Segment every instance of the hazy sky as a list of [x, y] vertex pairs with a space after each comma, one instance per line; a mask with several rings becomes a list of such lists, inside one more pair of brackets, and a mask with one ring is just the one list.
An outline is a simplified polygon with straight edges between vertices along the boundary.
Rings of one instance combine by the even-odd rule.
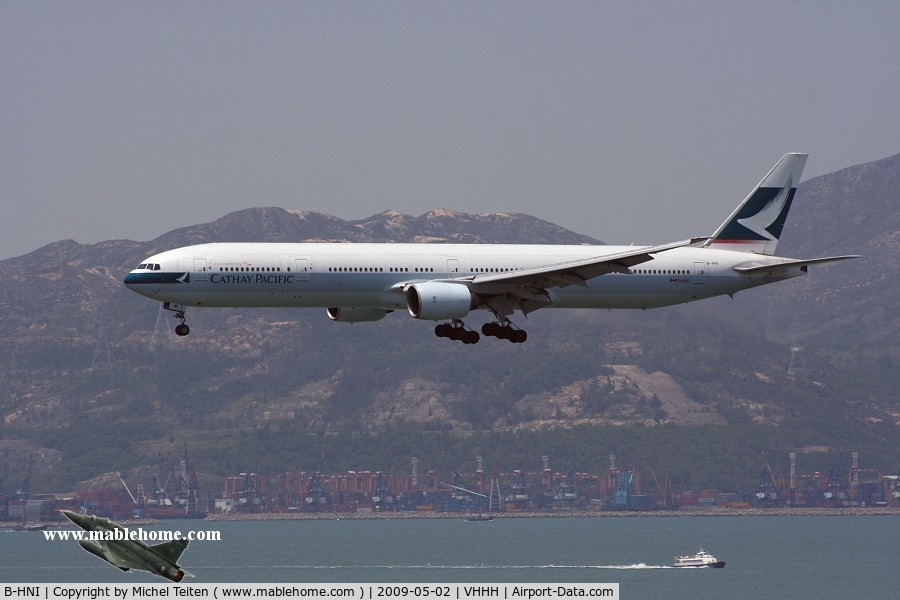
[[0, 195], [3, 211], [0, 259], [26, 253], [67, 237], [85, 243], [121, 238], [148, 240], [178, 227], [212, 221], [232, 211], [255, 206], [298, 208], [356, 220], [390, 208], [417, 215], [437, 207], [469, 212], [522, 211], [611, 243], [659, 243], [711, 232], [786, 151], [811, 153], [803, 179], [900, 153], [900, 1], [815, 1], [381, 2], [189, 2], [52, 2], [0, 0]]

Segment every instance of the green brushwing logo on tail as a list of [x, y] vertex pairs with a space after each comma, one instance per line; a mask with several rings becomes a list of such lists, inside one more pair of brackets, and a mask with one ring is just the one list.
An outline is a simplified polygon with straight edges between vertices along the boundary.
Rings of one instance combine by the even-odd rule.
[[783, 188], [759, 188], [756, 192], [744, 205], [735, 217], [725, 228], [716, 241], [722, 243], [748, 241], [777, 241], [780, 237], [796, 191], [792, 176]]

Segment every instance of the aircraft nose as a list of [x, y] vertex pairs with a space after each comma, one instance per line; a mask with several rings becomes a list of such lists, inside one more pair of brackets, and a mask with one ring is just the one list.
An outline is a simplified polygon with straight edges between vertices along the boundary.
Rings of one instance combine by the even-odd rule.
[[62, 514], [64, 515], [71, 521], [78, 526], [86, 529], [87, 525], [88, 517], [81, 515], [75, 513], [70, 511], [62, 510]]

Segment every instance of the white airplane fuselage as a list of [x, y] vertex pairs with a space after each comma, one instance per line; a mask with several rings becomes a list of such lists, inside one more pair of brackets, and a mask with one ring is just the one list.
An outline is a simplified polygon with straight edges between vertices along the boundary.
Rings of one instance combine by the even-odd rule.
[[808, 266], [854, 258], [845, 256], [797, 260], [773, 256], [806, 159], [806, 154], [787, 153], [711, 236], [652, 246], [469, 244], [350, 243], [213, 243], [184, 247], [151, 256], [125, 277], [126, 287], [161, 302], [182, 320], [175, 333], [187, 336], [186, 307], [326, 307], [329, 319], [345, 322], [377, 321], [392, 311], [405, 309], [412, 318], [445, 322], [435, 327], [435, 335], [474, 344], [480, 336], [461, 320], [477, 309], [489, 310], [495, 321], [483, 325], [482, 334], [520, 343], [528, 336], [508, 319], [517, 312], [526, 314], [542, 308], [650, 309], [710, 298], [806, 274]]
[[[147, 259], [148, 264], [160, 266], [159, 273], [190, 274], [185, 278], [171, 277], [169, 283], [151, 279], [155, 271], [148, 271], [147, 283], [128, 283], [131, 289], [150, 298], [191, 306], [222, 307], [345, 307], [396, 310], [408, 307], [402, 284], [431, 281], [451, 282], [492, 273], [507, 273], [638, 249], [634, 247], [594, 245], [559, 246], [555, 245], [311, 243], [211, 243], [171, 250]], [[553, 288], [547, 308], [630, 308], [643, 309], [668, 306], [721, 295], [804, 274], [805, 268], [797, 267], [778, 275], [740, 275], [732, 267], [749, 264], [779, 264], [783, 259], [698, 247], [673, 249], [630, 269], [630, 273], [611, 273], [588, 280], [585, 286], [573, 285]]]

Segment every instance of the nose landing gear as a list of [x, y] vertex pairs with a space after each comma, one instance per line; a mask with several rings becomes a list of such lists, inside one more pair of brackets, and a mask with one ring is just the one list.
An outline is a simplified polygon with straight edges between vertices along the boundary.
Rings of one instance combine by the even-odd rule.
[[171, 311], [175, 313], [172, 317], [180, 319], [181, 323], [175, 327], [175, 333], [179, 336], [183, 337], [188, 335], [190, 331], [189, 326], [185, 324], [186, 319], [185, 314], [185, 306], [176, 303], [164, 302], [163, 307], [164, 310]]

